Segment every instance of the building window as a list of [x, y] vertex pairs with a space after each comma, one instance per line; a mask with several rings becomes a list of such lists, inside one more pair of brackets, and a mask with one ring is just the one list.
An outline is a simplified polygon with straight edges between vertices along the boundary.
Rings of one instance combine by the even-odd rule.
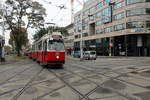
[[79, 34], [77, 35], [75, 35], [75, 39], [81, 38], [81, 35]]
[[96, 26], [99, 26], [103, 24], [101, 20], [100, 20], [96, 22]]
[[108, 4], [112, 1], [110, 0], [102, 0], [105, 1], [106, 4]]
[[102, 11], [100, 11], [96, 13], [96, 17], [99, 18], [102, 16]]
[[96, 39], [96, 43], [102, 43], [102, 39], [100, 38], [98, 39]]
[[88, 33], [83, 33], [83, 37], [87, 37], [88, 35]]
[[91, 21], [94, 21], [95, 17], [95, 15], [93, 15], [89, 17], [90, 22]]
[[88, 29], [88, 26], [86, 25], [84, 26], [82, 26], [82, 30], [84, 30]]
[[119, 25], [115, 25], [114, 28], [115, 31], [123, 30], [125, 28], [125, 24], [117, 24]]
[[125, 12], [121, 12], [121, 13], [114, 15], [114, 20], [116, 20], [123, 19], [125, 16]]
[[103, 30], [105, 31], [103, 32], [108, 33], [113, 31], [113, 27], [108, 27]]
[[89, 13], [94, 13], [96, 9], [95, 6], [89, 9]]
[[83, 12], [83, 16], [85, 16], [89, 14], [89, 10], [87, 10]]
[[106, 23], [111, 21], [111, 7], [108, 7], [101, 10], [102, 11], [97, 12], [96, 17], [98, 18], [102, 18], [103, 22]]
[[82, 20], [83, 25], [84, 24], [87, 24], [88, 22], [88, 17]]
[[149, 2], [150, 2], [150, 0], [127, 0], [127, 5], [136, 3]]
[[141, 9], [128, 10], [127, 12], [127, 16], [139, 15], [146, 14], [150, 14], [150, 8], [139, 8]]
[[104, 30], [102, 29], [98, 29], [97, 31], [96, 29], [96, 34], [103, 34], [104, 32]]
[[107, 23], [111, 21], [111, 7], [106, 7], [108, 8], [104, 8], [102, 11], [102, 17], [103, 23]]
[[150, 28], [150, 21], [146, 21], [146, 27], [149, 28]]
[[99, 9], [97, 8], [102, 8], [103, 4], [104, 3], [101, 2], [97, 3], [96, 8]]
[[121, 8], [124, 6], [124, 2], [118, 2], [120, 3], [116, 3], [114, 6], [114, 10]]
[[78, 35], [75, 35], [75, 39], [79, 38], [78, 37]]

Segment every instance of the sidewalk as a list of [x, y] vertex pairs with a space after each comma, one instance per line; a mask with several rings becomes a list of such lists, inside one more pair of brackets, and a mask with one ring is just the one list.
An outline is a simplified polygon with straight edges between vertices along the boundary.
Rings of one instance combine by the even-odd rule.
[[5, 62], [0, 62], [0, 65], [3, 65], [12, 64], [19, 61], [19, 59], [15, 59], [14, 56], [7, 55], [6, 57], [5, 55]]
[[80, 58], [76, 58], [70, 55], [66, 55], [66, 58], [68, 58], [72, 60], [80, 60]]

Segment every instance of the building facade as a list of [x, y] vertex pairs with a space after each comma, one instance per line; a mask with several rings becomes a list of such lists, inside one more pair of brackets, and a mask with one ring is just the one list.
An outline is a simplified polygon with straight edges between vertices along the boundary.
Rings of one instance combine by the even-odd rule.
[[70, 25], [66, 26], [66, 29], [68, 33], [68, 37], [67, 35], [64, 40], [65, 44], [65, 46], [67, 53], [71, 55], [73, 49], [74, 41], [74, 31], [73, 24], [68, 24]]
[[81, 40], [84, 42], [81, 42], [84, 50], [96, 50], [98, 55], [103, 55], [108, 56], [106, 55], [121, 56], [150, 56], [150, 0], [88, 0], [84, 5], [83, 9], [75, 14], [74, 21], [74, 29], [75, 33], [74, 38], [75, 38], [74, 43], [74, 47], [76, 50], [80, 50], [80, 42]]

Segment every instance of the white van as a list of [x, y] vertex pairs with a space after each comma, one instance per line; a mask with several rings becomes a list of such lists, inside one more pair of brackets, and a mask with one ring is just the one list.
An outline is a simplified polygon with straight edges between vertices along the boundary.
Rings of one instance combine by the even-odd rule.
[[85, 59], [90, 60], [91, 59], [96, 60], [97, 57], [96, 52], [97, 51], [85, 51], [83, 56], [84, 58]]

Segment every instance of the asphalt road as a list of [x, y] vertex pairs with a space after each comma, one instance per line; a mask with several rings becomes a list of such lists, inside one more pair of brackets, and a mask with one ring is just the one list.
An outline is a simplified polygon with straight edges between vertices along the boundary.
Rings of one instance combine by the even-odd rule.
[[22, 60], [15, 60], [9, 56], [6, 64], [0, 64], [0, 100], [150, 100], [150, 57], [100, 57], [96, 60], [88, 60], [80, 61], [79, 59], [68, 56], [66, 59], [66, 63], [62, 68], [59, 66], [53, 66], [45, 67], [41, 66], [33, 60], [27, 58]]

